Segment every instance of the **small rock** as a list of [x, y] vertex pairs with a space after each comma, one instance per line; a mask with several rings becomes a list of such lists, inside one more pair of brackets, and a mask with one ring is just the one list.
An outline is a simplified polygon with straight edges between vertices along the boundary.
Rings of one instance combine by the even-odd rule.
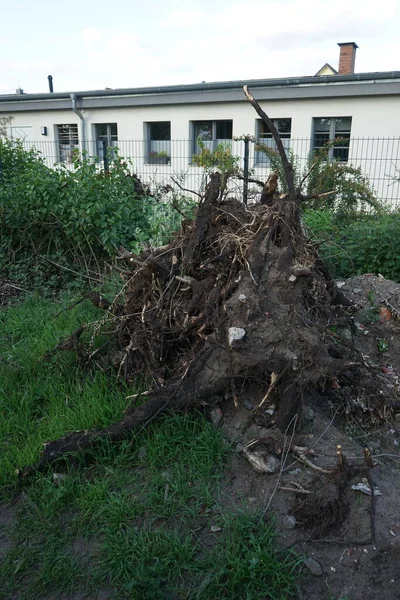
[[243, 452], [244, 447], [242, 443], [240, 441], [238, 444], [237, 442], [236, 448], [236, 452], [239, 453]]
[[210, 528], [211, 532], [213, 532], [213, 533], [222, 531], [222, 528], [218, 526], [214, 525], [213, 524]]
[[223, 417], [223, 415], [222, 411], [219, 407], [215, 407], [210, 410], [209, 409], [208, 415], [211, 422], [215, 428], [217, 428], [221, 425]]
[[280, 468], [281, 463], [279, 459], [272, 455], [267, 455], [263, 452], [256, 452], [258, 451], [251, 452], [244, 447], [243, 453], [246, 458], [256, 472], [272, 474], [278, 472]]
[[253, 504], [254, 503], [258, 500], [257, 499], [256, 497], [249, 497], [248, 500], [248, 502]]
[[238, 298], [240, 302], [246, 302], [247, 298], [244, 294], [240, 294]]
[[313, 410], [310, 406], [305, 405], [303, 409], [303, 420], [306, 422], [310, 422], [314, 420], [315, 414]]
[[286, 515], [283, 521], [283, 525], [284, 529], [291, 530], [295, 528], [296, 526], [296, 518], [290, 515]]
[[233, 346], [235, 342], [242, 340], [246, 334], [246, 332], [243, 328], [237, 327], [230, 327], [228, 330], [228, 342], [230, 347], [232, 347]]
[[244, 400], [243, 398], [243, 406], [248, 410], [253, 410], [254, 406], [250, 399], [245, 398]]
[[313, 576], [322, 576], [323, 572], [322, 566], [321, 566], [319, 562], [314, 559], [310, 557], [308, 557], [304, 562], [304, 564]]
[[362, 292], [362, 288], [353, 288], [353, 293], [358, 294], [360, 294]]
[[289, 475], [294, 476], [302, 473], [302, 468], [296, 468], [296, 469], [289, 471]]

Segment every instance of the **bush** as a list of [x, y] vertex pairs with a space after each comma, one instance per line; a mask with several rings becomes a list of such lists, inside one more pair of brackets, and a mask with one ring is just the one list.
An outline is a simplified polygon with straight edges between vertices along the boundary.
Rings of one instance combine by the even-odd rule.
[[[56, 169], [47, 168], [39, 152], [34, 149], [26, 151], [20, 141], [0, 140], [1, 183], [0, 188], [0, 264], [3, 270], [15, 276], [21, 267], [21, 277], [29, 287], [29, 279], [35, 288], [40, 273], [47, 274], [46, 280], [59, 283], [59, 277], [49, 272], [49, 260], [64, 267], [73, 264], [73, 271], [79, 271], [93, 264], [98, 268], [98, 263], [114, 254], [119, 245], [138, 252], [144, 241], [164, 243], [173, 230], [180, 226], [181, 217], [170, 204], [166, 204], [148, 194], [131, 174], [130, 162], [122, 159], [113, 147], [109, 157], [109, 171], [98, 172], [96, 160], [76, 153], [72, 171], [60, 164]], [[185, 203], [182, 210], [189, 210]]]
[[316, 241], [324, 242], [320, 248], [320, 253], [327, 263], [335, 277], [345, 278], [365, 273], [381, 273], [384, 277], [400, 282], [400, 212], [384, 212], [380, 214], [362, 214], [350, 216], [345, 216], [326, 210], [309, 210], [304, 213], [305, 221]]
[[[305, 206], [315, 209], [329, 209], [339, 213], [355, 213], [372, 209], [376, 211], [382, 210], [382, 206], [375, 196], [374, 191], [367, 177], [363, 175], [361, 168], [352, 166], [351, 164], [337, 161], [328, 161], [329, 150], [339, 141], [335, 140], [328, 143], [320, 150], [310, 153], [305, 168], [301, 171], [299, 158], [289, 149], [288, 158], [294, 172], [295, 187], [299, 187], [304, 177], [308, 174], [305, 183], [306, 188], [305, 195], [312, 196], [333, 192], [325, 196], [308, 200]], [[272, 170], [277, 171], [279, 179], [280, 192], [287, 193], [287, 187], [282, 162], [278, 153], [265, 145], [258, 144], [255, 149], [262, 152], [268, 156]]]
[[28, 247], [36, 254], [47, 252], [61, 252], [76, 259], [79, 255], [88, 256], [93, 252], [99, 256], [105, 253], [112, 253], [117, 244], [128, 245], [135, 237], [136, 230], [146, 228], [143, 200], [137, 197], [126, 163], [117, 156], [112, 159], [109, 173], [97, 173], [95, 160], [77, 155], [72, 172], [62, 166], [55, 170], [48, 168], [36, 150], [25, 151], [19, 141], [0, 140], [0, 156], [3, 166], [3, 183], [0, 188], [0, 213], [3, 241], [7, 237], [10, 247], [20, 250]]

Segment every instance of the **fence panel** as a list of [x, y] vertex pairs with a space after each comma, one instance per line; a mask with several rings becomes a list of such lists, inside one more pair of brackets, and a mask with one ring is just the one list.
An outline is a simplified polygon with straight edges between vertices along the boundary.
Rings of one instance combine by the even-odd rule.
[[[205, 189], [205, 169], [195, 164], [193, 157], [196, 150], [196, 140], [172, 140], [159, 152], [154, 151], [146, 139], [139, 140], [119, 140], [115, 142], [120, 156], [130, 160], [130, 170], [139, 177], [143, 183], [153, 186], [165, 186], [171, 184], [172, 178], [184, 188], [199, 193]], [[391, 138], [350, 138], [348, 164], [361, 169], [363, 175], [368, 178], [378, 199], [391, 208], [400, 207], [400, 137]], [[233, 140], [228, 142], [233, 155], [238, 157], [240, 169], [247, 170], [249, 178], [265, 181], [271, 170], [271, 166], [266, 156], [256, 150], [254, 143], [241, 140]], [[65, 167], [73, 170], [73, 161], [77, 148], [71, 148], [71, 152], [66, 152], [64, 144], [61, 155], [58, 142], [45, 140], [33, 141], [24, 139], [24, 148], [35, 147], [41, 154], [48, 166], [55, 168], [63, 157]], [[308, 138], [288, 140], [290, 149], [295, 157], [297, 167], [304, 171], [308, 163], [313, 142]], [[254, 186], [246, 181], [238, 180], [230, 182], [232, 193], [251, 198], [255, 191]], [[86, 140], [79, 143], [80, 150], [85, 150], [89, 156], [95, 156], [98, 146], [96, 140]], [[104, 158], [98, 160], [99, 169], [104, 168]]]

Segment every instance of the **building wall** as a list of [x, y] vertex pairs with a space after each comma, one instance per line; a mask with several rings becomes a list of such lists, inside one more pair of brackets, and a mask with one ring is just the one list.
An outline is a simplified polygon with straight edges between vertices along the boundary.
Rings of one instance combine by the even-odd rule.
[[[259, 103], [271, 118], [292, 118], [292, 138], [307, 138], [312, 135], [312, 117], [329, 117], [352, 116], [352, 134], [353, 138], [400, 136], [400, 104], [398, 96], [385, 96], [383, 97], [368, 97], [272, 101]], [[91, 124], [118, 122], [118, 136], [121, 140], [136, 139], [143, 139], [144, 135], [143, 123], [153, 121], [171, 121], [171, 139], [189, 139], [190, 133], [189, 123], [196, 120], [233, 119], [233, 135], [255, 134], [255, 120], [257, 115], [246, 101], [234, 103], [177, 105], [146, 107], [82, 109], [86, 124], [86, 137], [92, 138]], [[76, 123], [80, 126], [80, 119], [72, 110], [52, 111], [19, 112], [14, 114], [13, 127], [31, 127], [31, 139], [42, 140], [41, 127], [46, 125], [48, 133], [46, 140], [54, 140], [54, 128], [55, 124]]]
[[[362, 167], [364, 173], [376, 181], [377, 194], [383, 198], [389, 176], [394, 175], [394, 165], [400, 163], [399, 142], [389, 150], [388, 143], [376, 140], [372, 143], [363, 138], [400, 138], [400, 123], [399, 96], [380, 96], [268, 101], [259, 102], [270, 118], [292, 118], [291, 140], [303, 140], [299, 145], [293, 144], [295, 151], [305, 159], [309, 151], [314, 117], [352, 117], [350, 153], [349, 160], [354, 161]], [[246, 134], [255, 135], [257, 115], [249, 103], [244, 100], [239, 102], [124, 107], [112, 108], [81, 109], [85, 120], [85, 136], [88, 141], [86, 148], [90, 154], [96, 154], [94, 139], [94, 123], [117, 123], [119, 144], [121, 155], [135, 158], [135, 170], [144, 176], [151, 175], [155, 167], [146, 164], [145, 131], [145, 123], [156, 121], [171, 121], [171, 140], [182, 140], [171, 145], [171, 164], [163, 168], [164, 173], [188, 170], [193, 174], [198, 171], [190, 164], [191, 150], [189, 139], [191, 135], [190, 121], [233, 119], [233, 136], [237, 137]], [[33, 141], [52, 165], [58, 160], [55, 126], [59, 124], [78, 124], [80, 141], [82, 141], [82, 131], [80, 119], [72, 110], [54, 110], [15, 112], [12, 125], [15, 137], [21, 137], [20, 133], [25, 131], [27, 144]], [[254, 166], [254, 152], [251, 148], [250, 167]], [[387, 161], [378, 163], [375, 159], [382, 157], [386, 153]], [[41, 127], [47, 127], [47, 136], [41, 136]], [[236, 152], [242, 156], [242, 150], [237, 142]]]

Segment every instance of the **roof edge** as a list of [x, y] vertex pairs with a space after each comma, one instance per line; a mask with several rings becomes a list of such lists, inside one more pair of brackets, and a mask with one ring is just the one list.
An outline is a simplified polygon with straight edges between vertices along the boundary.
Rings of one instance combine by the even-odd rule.
[[[277, 87], [303, 85], [363, 82], [395, 79], [400, 79], [400, 71], [390, 71], [388, 72], [374, 72], [343, 75], [310, 76], [283, 78], [241, 80], [233, 81], [217, 82], [150, 87], [126, 88], [80, 91], [73, 92], [77, 98], [104, 97], [135, 95], [145, 95], [188, 92], [237, 89], [247, 85], [251, 87]], [[31, 100], [49, 100], [70, 98], [71, 92], [63, 92], [51, 93], [47, 92], [35, 94], [14, 94], [0, 95], [0, 102], [14, 102], [19, 103]]]

